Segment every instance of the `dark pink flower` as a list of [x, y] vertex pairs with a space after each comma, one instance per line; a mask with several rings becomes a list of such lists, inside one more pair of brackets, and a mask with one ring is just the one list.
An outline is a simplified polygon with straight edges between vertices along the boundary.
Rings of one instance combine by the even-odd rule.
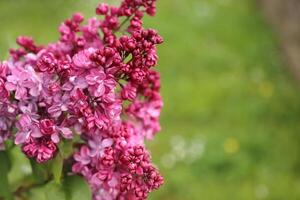
[[58, 63], [58, 62], [55, 58], [53, 54], [54, 53], [48, 52], [43, 54], [42, 54], [40, 58], [38, 60], [36, 65], [37, 69], [41, 72], [47, 72], [52, 73], [56, 70]]
[[41, 134], [48, 135], [48, 136], [54, 134], [56, 132], [56, 128], [53, 120], [49, 119], [44, 119], [39, 122], [41, 132], [43, 133]]
[[3, 62], [2, 64], [0, 61], [0, 77], [5, 78], [6, 78], [8, 71], [8, 67], [7, 64], [8, 66], [7, 62]]
[[0, 101], [5, 99], [9, 96], [9, 92], [6, 90], [5, 86], [5, 82], [1, 77], [0, 80]]
[[57, 148], [55, 144], [50, 140], [45, 138], [40, 138], [42, 139], [32, 140], [30, 142], [23, 145], [22, 150], [27, 156], [31, 158], [35, 158], [38, 163], [42, 163], [47, 161], [53, 158], [57, 150]]
[[17, 38], [17, 43], [26, 50], [32, 52], [37, 53], [37, 52], [39, 49], [34, 43], [33, 39], [31, 37], [21, 36]]
[[137, 89], [136, 86], [135, 86], [132, 84], [128, 84], [122, 88], [121, 95], [124, 100], [129, 100], [133, 101], [136, 97], [137, 93]]

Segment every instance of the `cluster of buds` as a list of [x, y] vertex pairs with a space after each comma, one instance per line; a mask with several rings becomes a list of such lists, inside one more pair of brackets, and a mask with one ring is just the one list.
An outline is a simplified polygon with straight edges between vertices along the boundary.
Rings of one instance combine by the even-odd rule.
[[78, 12], [59, 26], [60, 41], [39, 47], [30, 37], [18, 37], [17, 42], [21, 48], [10, 50], [10, 58], [0, 63], [0, 149], [5, 149], [5, 142], [9, 139], [14, 139], [15, 144], [20, 146], [25, 155], [39, 163], [44, 163], [54, 158], [60, 150], [58, 144], [73, 139], [76, 135], [81, 138], [81, 142], [73, 145], [74, 153], [71, 159], [73, 163], [72, 172], [83, 176], [92, 188], [94, 200], [124, 200], [128, 199], [137, 200], [146, 199], [150, 192], [162, 185], [163, 179], [152, 163], [148, 152], [145, 148], [144, 141], [152, 138], [160, 129], [159, 119], [162, 103], [160, 92], [160, 80], [159, 73], [153, 69], [157, 62], [156, 46], [164, 41], [155, 30], [143, 28], [143, 14], [155, 15], [155, 0], [123, 0], [119, 8], [102, 3], [96, 7], [97, 18], [91, 18], [84, 24], [84, 17]]

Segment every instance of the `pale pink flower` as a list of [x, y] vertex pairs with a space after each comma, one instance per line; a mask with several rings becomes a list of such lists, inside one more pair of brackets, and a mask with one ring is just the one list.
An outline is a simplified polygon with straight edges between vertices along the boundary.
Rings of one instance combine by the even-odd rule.
[[90, 48], [81, 51], [74, 55], [73, 60], [74, 66], [79, 69], [88, 69], [92, 67], [93, 67], [93, 63], [90, 59], [91, 54], [94, 53], [95, 49], [91, 48]]
[[36, 120], [32, 119], [29, 115], [25, 114], [23, 114], [18, 121], [17, 125], [18, 131], [16, 135], [15, 142], [17, 145], [22, 144], [28, 141], [32, 138], [37, 138], [42, 137], [42, 133], [41, 133]]

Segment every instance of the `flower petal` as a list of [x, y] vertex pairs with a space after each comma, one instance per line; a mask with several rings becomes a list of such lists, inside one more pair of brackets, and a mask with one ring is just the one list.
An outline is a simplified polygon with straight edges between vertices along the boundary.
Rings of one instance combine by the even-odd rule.
[[17, 145], [25, 143], [29, 135], [29, 132], [19, 132], [16, 134], [15, 143]]
[[60, 139], [58, 134], [56, 133], [55, 133], [51, 135], [51, 140], [55, 143], [59, 143]]
[[69, 128], [63, 127], [64, 128], [60, 128], [61, 133], [63, 137], [67, 139], [71, 139], [73, 134], [71, 130]]
[[102, 147], [104, 148], [112, 146], [113, 142], [113, 139], [109, 138], [105, 139], [102, 141]]

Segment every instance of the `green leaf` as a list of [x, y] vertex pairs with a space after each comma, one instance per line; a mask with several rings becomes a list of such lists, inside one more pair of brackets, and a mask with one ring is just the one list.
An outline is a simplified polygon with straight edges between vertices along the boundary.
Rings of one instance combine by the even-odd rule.
[[74, 175], [76, 176], [70, 176], [65, 178], [63, 185], [65, 189], [66, 195], [66, 200], [88, 200], [92, 199], [92, 196], [91, 191], [87, 183], [82, 177], [78, 176]]
[[32, 167], [32, 172], [33, 176], [37, 182], [42, 183], [40, 182], [44, 182], [48, 180], [49, 176], [48, 167], [49, 169], [48, 163], [42, 164], [37, 163], [35, 160], [31, 159], [30, 158], [31, 169]]
[[13, 200], [13, 198], [12, 194], [10, 190], [10, 187], [8, 179], [8, 172], [10, 171], [11, 167], [11, 163], [8, 155], [7, 152], [0, 151], [0, 170], [1, 174], [0, 179], [0, 199], [3, 198], [6, 200]]
[[14, 141], [12, 140], [9, 140], [5, 141], [5, 144], [6, 150], [10, 150], [15, 147]]
[[4, 172], [9, 172], [12, 166], [11, 163], [8, 153], [3, 151], [0, 151], [0, 169], [6, 171]]
[[20, 185], [19, 184], [21, 180], [22, 182], [25, 178], [26, 180], [29, 174], [30, 176], [32, 173], [29, 159], [28, 158], [20, 149], [19, 147], [15, 147], [11, 149], [10, 149], [9, 153], [11, 162], [12, 162], [12, 167], [8, 175], [11, 185], [13, 185], [14, 187], [14, 189], [16, 189], [15, 186]]
[[64, 141], [59, 143], [59, 151], [62, 157], [65, 159], [71, 156], [73, 152], [73, 140], [64, 140]]
[[53, 182], [48, 183], [45, 188], [45, 192], [46, 200], [66, 200], [66, 195], [61, 186], [52, 181]]
[[62, 172], [63, 168], [63, 164], [64, 160], [60, 154], [59, 154], [52, 160], [51, 165], [51, 171], [53, 175], [55, 183], [58, 183], [59, 184], [61, 180]]
[[45, 187], [36, 187], [38, 188], [34, 188], [30, 190], [28, 194], [27, 194], [25, 199], [30, 200], [49, 200], [46, 198], [46, 194]]
[[31, 200], [66, 200], [66, 196], [61, 185], [57, 184], [53, 181], [50, 182], [44, 185], [34, 188], [29, 191], [29, 196], [26, 198], [24, 199]]

